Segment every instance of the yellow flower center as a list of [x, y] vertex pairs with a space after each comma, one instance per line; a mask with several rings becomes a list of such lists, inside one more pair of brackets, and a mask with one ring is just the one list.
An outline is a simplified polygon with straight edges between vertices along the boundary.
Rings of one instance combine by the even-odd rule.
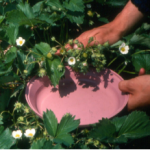
[[74, 59], [72, 58], [71, 57], [70, 62], [74, 62]]
[[22, 45], [23, 41], [19, 41], [19, 44]]
[[121, 50], [123, 52], [125, 52], [125, 47], [122, 47]]
[[21, 136], [18, 134], [15, 135], [16, 139], [17, 138]]
[[32, 137], [33, 135], [34, 134], [30, 133], [27, 135]]

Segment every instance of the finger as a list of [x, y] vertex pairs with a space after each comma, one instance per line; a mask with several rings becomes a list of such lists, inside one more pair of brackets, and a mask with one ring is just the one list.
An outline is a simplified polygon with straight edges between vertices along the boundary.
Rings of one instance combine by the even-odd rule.
[[120, 84], [118, 85], [120, 90], [123, 92], [128, 93], [132, 93], [134, 89], [132, 84], [133, 82], [132, 81], [134, 80], [130, 79], [131, 80], [124, 80], [118, 83]]
[[139, 76], [146, 74], [145, 73], [145, 69], [143, 68], [141, 68], [139, 72]]
[[60, 54], [60, 50], [59, 48], [55, 54], [59, 56]]

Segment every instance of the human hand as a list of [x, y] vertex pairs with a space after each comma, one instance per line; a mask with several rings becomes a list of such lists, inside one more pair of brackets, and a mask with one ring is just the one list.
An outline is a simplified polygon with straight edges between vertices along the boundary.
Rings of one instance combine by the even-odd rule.
[[[96, 44], [104, 44], [105, 42], [109, 42], [110, 45], [113, 44], [118, 41], [121, 37], [121, 30], [119, 33], [119, 30], [117, 28], [117, 23], [115, 26], [115, 22], [111, 22], [111, 23], [106, 24], [102, 26], [95, 28], [92, 29], [82, 33], [79, 37], [76, 38], [78, 41], [83, 43], [83, 44], [85, 48], [88, 44], [89, 38], [92, 37], [93, 37], [96, 42]], [[94, 41], [90, 43], [91, 47], [95, 42]]]
[[129, 97], [128, 103], [127, 106], [129, 111], [137, 109], [142, 109], [148, 107], [146, 106], [150, 106], [150, 75], [144, 75], [145, 73], [145, 71], [142, 67], [139, 73], [139, 76], [129, 80], [125, 80], [120, 82], [119, 84], [119, 88], [122, 92], [126, 92], [130, 94]]

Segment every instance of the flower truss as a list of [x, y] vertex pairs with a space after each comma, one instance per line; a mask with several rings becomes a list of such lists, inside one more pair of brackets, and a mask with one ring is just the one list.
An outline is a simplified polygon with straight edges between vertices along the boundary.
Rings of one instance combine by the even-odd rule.
[[129, 46], [127, 45], [123, 42], [119, 48], [119, 51], [123, 54], [128, 54], [129, 50]]
[[26, 42], [24, 41], [26, 40], [21, 37], [20, 37], [16, 40], [16, 44], [19, 46], [21, 46]]
[[69, 57], [68, 62], [69, 65], [74, 65], [76, 62], [75, 58], [73, 57]]
[[35, 134], [35, 129], [27, 129], [24, 134], [26, 137], [33, 137]]
[[14, 131], [13, 130], [12, 135], [15, 139], [18, 139], [22, 137], [22, 133], [21, 130], [16, 130], [18, 131]]

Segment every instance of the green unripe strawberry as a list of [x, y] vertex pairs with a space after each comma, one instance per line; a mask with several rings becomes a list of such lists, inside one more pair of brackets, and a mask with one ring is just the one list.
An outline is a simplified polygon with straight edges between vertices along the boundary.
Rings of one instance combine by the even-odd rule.
[[26, 74], [29, 72], [26, 70], [24, 70], [23, 73]]
[[52, 47], [52, 51], [55, 53], [57, 50], [55, 47]]
[[63, 66], [62, 65], [58, 65], [57, 69], [61, 72], [63, 70]]
[[52, 59], [52, 54], [50, 52], [47, 54], [47, 58]]
[[83, 57], [86, 58], [87, 58], [87, 53], [83, 53]]
[[46, 70], [42, 68], [40, 68], [38, 72], [38, 76], [41, 77], [45, 76], [46, 74]]

